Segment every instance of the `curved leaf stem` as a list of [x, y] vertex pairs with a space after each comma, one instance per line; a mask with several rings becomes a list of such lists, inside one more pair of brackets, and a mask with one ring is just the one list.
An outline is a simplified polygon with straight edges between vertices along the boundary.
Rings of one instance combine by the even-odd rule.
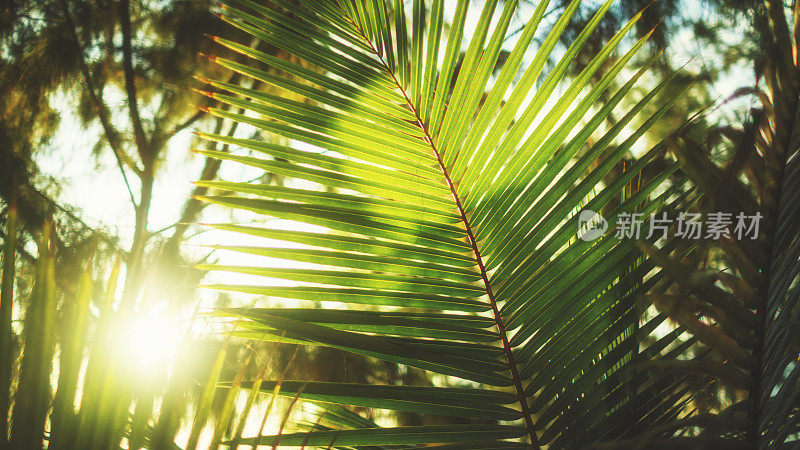
[[521, 410], [528, 432], [532, 448], [540, 449], [533, 422], [527, 403], [527, 398], [508, 337], [506, 328], [502, 320], [495, 296], [492, 290], [487, 271], [485, 266], [473, 231], [453, 182], [437, 148], [420, 116], [419, 112], [386, 62], [364, 33], [360, 26], [345, 13], [345, 16], [358, 31], [393, 81], [404, 98], [408, 106], [416, 118], [417, 125], [424, 134], [424, 140], [430, 146], [452, 196], [460, 218], [465, 228], [466, 236], [474, 255], [492, 309], [493, 317], [512, 378]]

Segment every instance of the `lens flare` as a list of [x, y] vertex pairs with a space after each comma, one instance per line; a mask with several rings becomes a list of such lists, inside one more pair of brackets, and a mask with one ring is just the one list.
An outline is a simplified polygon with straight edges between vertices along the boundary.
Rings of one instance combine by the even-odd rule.
[[183, 334], [179, 326], [163, 314], [149, 312], [147, 313], [136, 313], [122, 319], [117, 330], [117, 341], [111, 350], [119, 353], [115, 357], [120, 359], [126, 366], [150, 373], [159, 372], [167, 369], [177, 354]]

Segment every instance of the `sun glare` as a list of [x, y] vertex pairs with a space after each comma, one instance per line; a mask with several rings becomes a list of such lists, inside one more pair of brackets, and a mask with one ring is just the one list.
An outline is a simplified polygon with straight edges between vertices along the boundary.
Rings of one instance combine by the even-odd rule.
[[167, 319], [164, 314], [150, 313], [138, 313], [124, 319], [120, 325], [116, 349], [119, 353], [118, 356], [128, 365], [138, 367], [147, 372], [154, 372], [168, 368], [177, 354], [179, 346], [183, 336], [183, 331], [174, 320]]

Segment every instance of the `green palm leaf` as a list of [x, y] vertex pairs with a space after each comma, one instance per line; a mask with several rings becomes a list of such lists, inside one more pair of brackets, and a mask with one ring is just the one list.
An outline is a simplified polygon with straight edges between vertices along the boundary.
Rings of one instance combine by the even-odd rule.
[[[518, 2], [485, 1], [468, 43], [462, 43], [471, 2], [459, 0], [450, 29], [445, 33], [442, 1], [414, 1], [408, 18], [400, 3], [303, 0], [297, 4], [277, 0], [275, 9], [248, 1], [225, 7], [224, 20], [293, 56], [291, 60], [279, 59], [233, 42], [216, 38], [217, 42], [252, 58], [248, 66], [219, 58], [216, 62], [245, 76], [306, 96], [311, 104], [214, 81], [214, 99], [249, 111], [244, 115], [211, 108], [209, 112], [288, 139], [286, 146], [205, 133], [200, 136], [249, 150], [249, 156], [207, 151], [204, 155], [311, 182], [302, 188], [208, 181], [202, 185], [238, 194], [204, 197], [207, 202], [315, 226], [312, 231], [293, 231], [225, 224], [214, 227], [285, 243], [260, 246], [215, 246], [220, 249], [306, 264], [303, 268], [286, 268], [277, 263], [260, 266], [202, 265], [203, 269], [242, 273], [287, 281], [253, 286], [221, 284], [213, 288], [312, 302], [337, 301], [348, 309], [227, 309], [219, 313], [244, 318], [237, 336], [332, 347], [458, 378], [453, 387], [371, 386], [340, 383], [284, 382], [280, 394], [323, 404], [337, 404], [488, 420], [470, 425], [382, 428], [347, 425], [303, 434], [251, 437], [242, 444], [340, 446], [441, 444], [438, 448], [574, 447], [604, 439], [613, 439], [677, 418], [687, 376], [672, 376], [653, 382], [628, 366], [660, 355], [679, 335], [673, 333], [647, 346], [642, 340], [666, 319], [661, 314], [644, 321], [636, 299], [659, 284], [661, 274], [631, 241], [618, 240], [612, 232], [591, 243], [575, 238], [580, 208], [603, 211], [611, 221], [626, 210], [647, 213], [684, 205], [691, 198], [662, 188], [678, 167], [659, 163], [665, 144], [655, 145], [634, 162], [625, 159], [639, 140], [676, 100], [642, 114], [673, 78], [667, 78], [634, 103], [627, 99], [652, 62], [621, 80], [625, 67], [645, 43], [647, 36], [622, 53], [618, 49], [639, 16], [627, 23], [577, 76], [568, 79], [567, 72], [613, 2], [606, 1], [549, 72], [544, 68], [579, 1], [570, 3], [531, 58], [529, 51], [549, 2], [539, 3], [499, 72], [494, 71]], [[613, 112], [621, 112], [618, 120], [601, 132]], [[608, 174], [617, 167], [625, 168], [616, 179]]]

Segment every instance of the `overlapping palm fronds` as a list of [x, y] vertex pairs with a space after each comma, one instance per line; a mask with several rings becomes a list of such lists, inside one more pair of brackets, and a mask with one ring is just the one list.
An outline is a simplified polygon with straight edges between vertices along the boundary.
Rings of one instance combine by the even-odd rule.
[[[310, 401], [459, 418], [460, 424], [382, 427], [344, 420], [304, 433], [281, 435], [279, 444], [331, 448], [370, 446], [433, 445], [437, 448], [573, 448], [599, 441], [632, 438], [655, 428], [654, 437], [671, 436], [673, 423], [685, 416], [701, 376], [676, 371], [651, 379], [635, 366], [659, 356], [681, 356], [695, 341], [680, 341], [681, 328], [665, 335], [652, 334], [668, 315], [646, 315], [636, 299], [663, 284], [663, 271], [641, 253], [634, 240], [619, 239], [612, 230], [595, 240], [576, 239], [581, 210], [601, 211], [611, 224], [623, 213], [686, 209], [694, 197], [665, 186], [678, 166], [663, 162], [664, 140], [631, 162], [630, 151], [649, 128], [679, 100], [679, 95], [646, 115], [641, 112], [674, 78], [665, 79], [634, 100], [631, 92], [648, 70], [624, 71], [647, 37], [621, 52], [619, 47], [639, 16], [627, 23], [577, 76], [567, 77], [569, 66], [613, 2], [607, 0], [550, 71], [544, 68], [579, 1], [572, 1], [538, 47], [532, 43], [549, 3], [540, 2], [499, 70], [495, 70], [517, 2], [485, 1], [466, 40], [470, 1], [458, 1], [449, 29], [444, 26], [444, 1], [414, 1], [407, 12], [400, 1], [277, 1], [265, 4], [243, 0], [225, 8], [224, 20], [309, 64], [305, 67], [220, 38], [218, 43], [251, 57], [250, 65], [217, 58], [216, 62], [247, 77], [306, 96], [311, 104], [211, 80], [213, 99], [249, 111], [242, 115], [212, 108], [209, 112], [287, 138], [288, 146], [202, 133], [203, 137], [248, 150], [250, 154], [201, 151], [204, 155], [307, 181], [297, 186], [273, 186], [221, 181], [201, 184], [240, 195], [205, 197], [208, 202], [306, 224], [301, 231], [223, 224], [215, 227], [268, 239], [263, 246], [221, 246], [217, 248], [272, 258], [262, 266], [207, 265], [202, 267], [289, 281], [256, 285], [219, 285], [215, 288], [301, 301], [299, 308], [243, 308], [222, 311], [242, 319], [240, 336], [331, 347], [445, 375], [443, 386], [394, 386], [284, 381], [280, 392]], [[272, 446], [276, 436], [254, 436], [239, 442]], [[649, 235], [646, 225], [641, 238], [654, 245], [659, 235]], [[668, 240], [658, 245], [671, 252], [677, 244]], [[336, 309], [318, 309], [319, 301], [338, 305]], [[274, 259], [293, 262], [292, 269]]]
[[800, 186], [798, 155], [800, 148], [800, 63], [798, 59], [800, 28], [800, 6], [795, 2], [791, 19], [780, 2], [764, 2], [762, 26], [759, 31], [765, 44], [763, 67], [757, 87], [740, 89], [735, 96], [752, 96], [757, 106], [751, 108], [749, 119], [741, 129], [734, 126], [714, 127], [704, 143], [685, 137], [673, 148], [679, 160], [704, 193], [695, 211], [705, 214], [722, 213], [734, 218], [741, 214], [760, 218], [756, 239], [738, 239], [735, 234], [708, 245], [692, 259], [663, 254], [657, 255], [664, 267], [669, 269], [673, 295], [669, 304], [659, 306], [679, 322], [681, 316], [711, 325], [694, 332], [705, 350], [705, 358], [698, 358], [700, 365], [714, 365], [722, 370], [718, 379], [726, 403], [717, 414], [708, 414], [699, 426], [701, 436], [728, 436], [746, 448], [795, 448], [800, 430], [800, 368], [797, 363], [800, 352], [800, 308], [798, 301], [800, 274], [800, 209], [798, 205]]

